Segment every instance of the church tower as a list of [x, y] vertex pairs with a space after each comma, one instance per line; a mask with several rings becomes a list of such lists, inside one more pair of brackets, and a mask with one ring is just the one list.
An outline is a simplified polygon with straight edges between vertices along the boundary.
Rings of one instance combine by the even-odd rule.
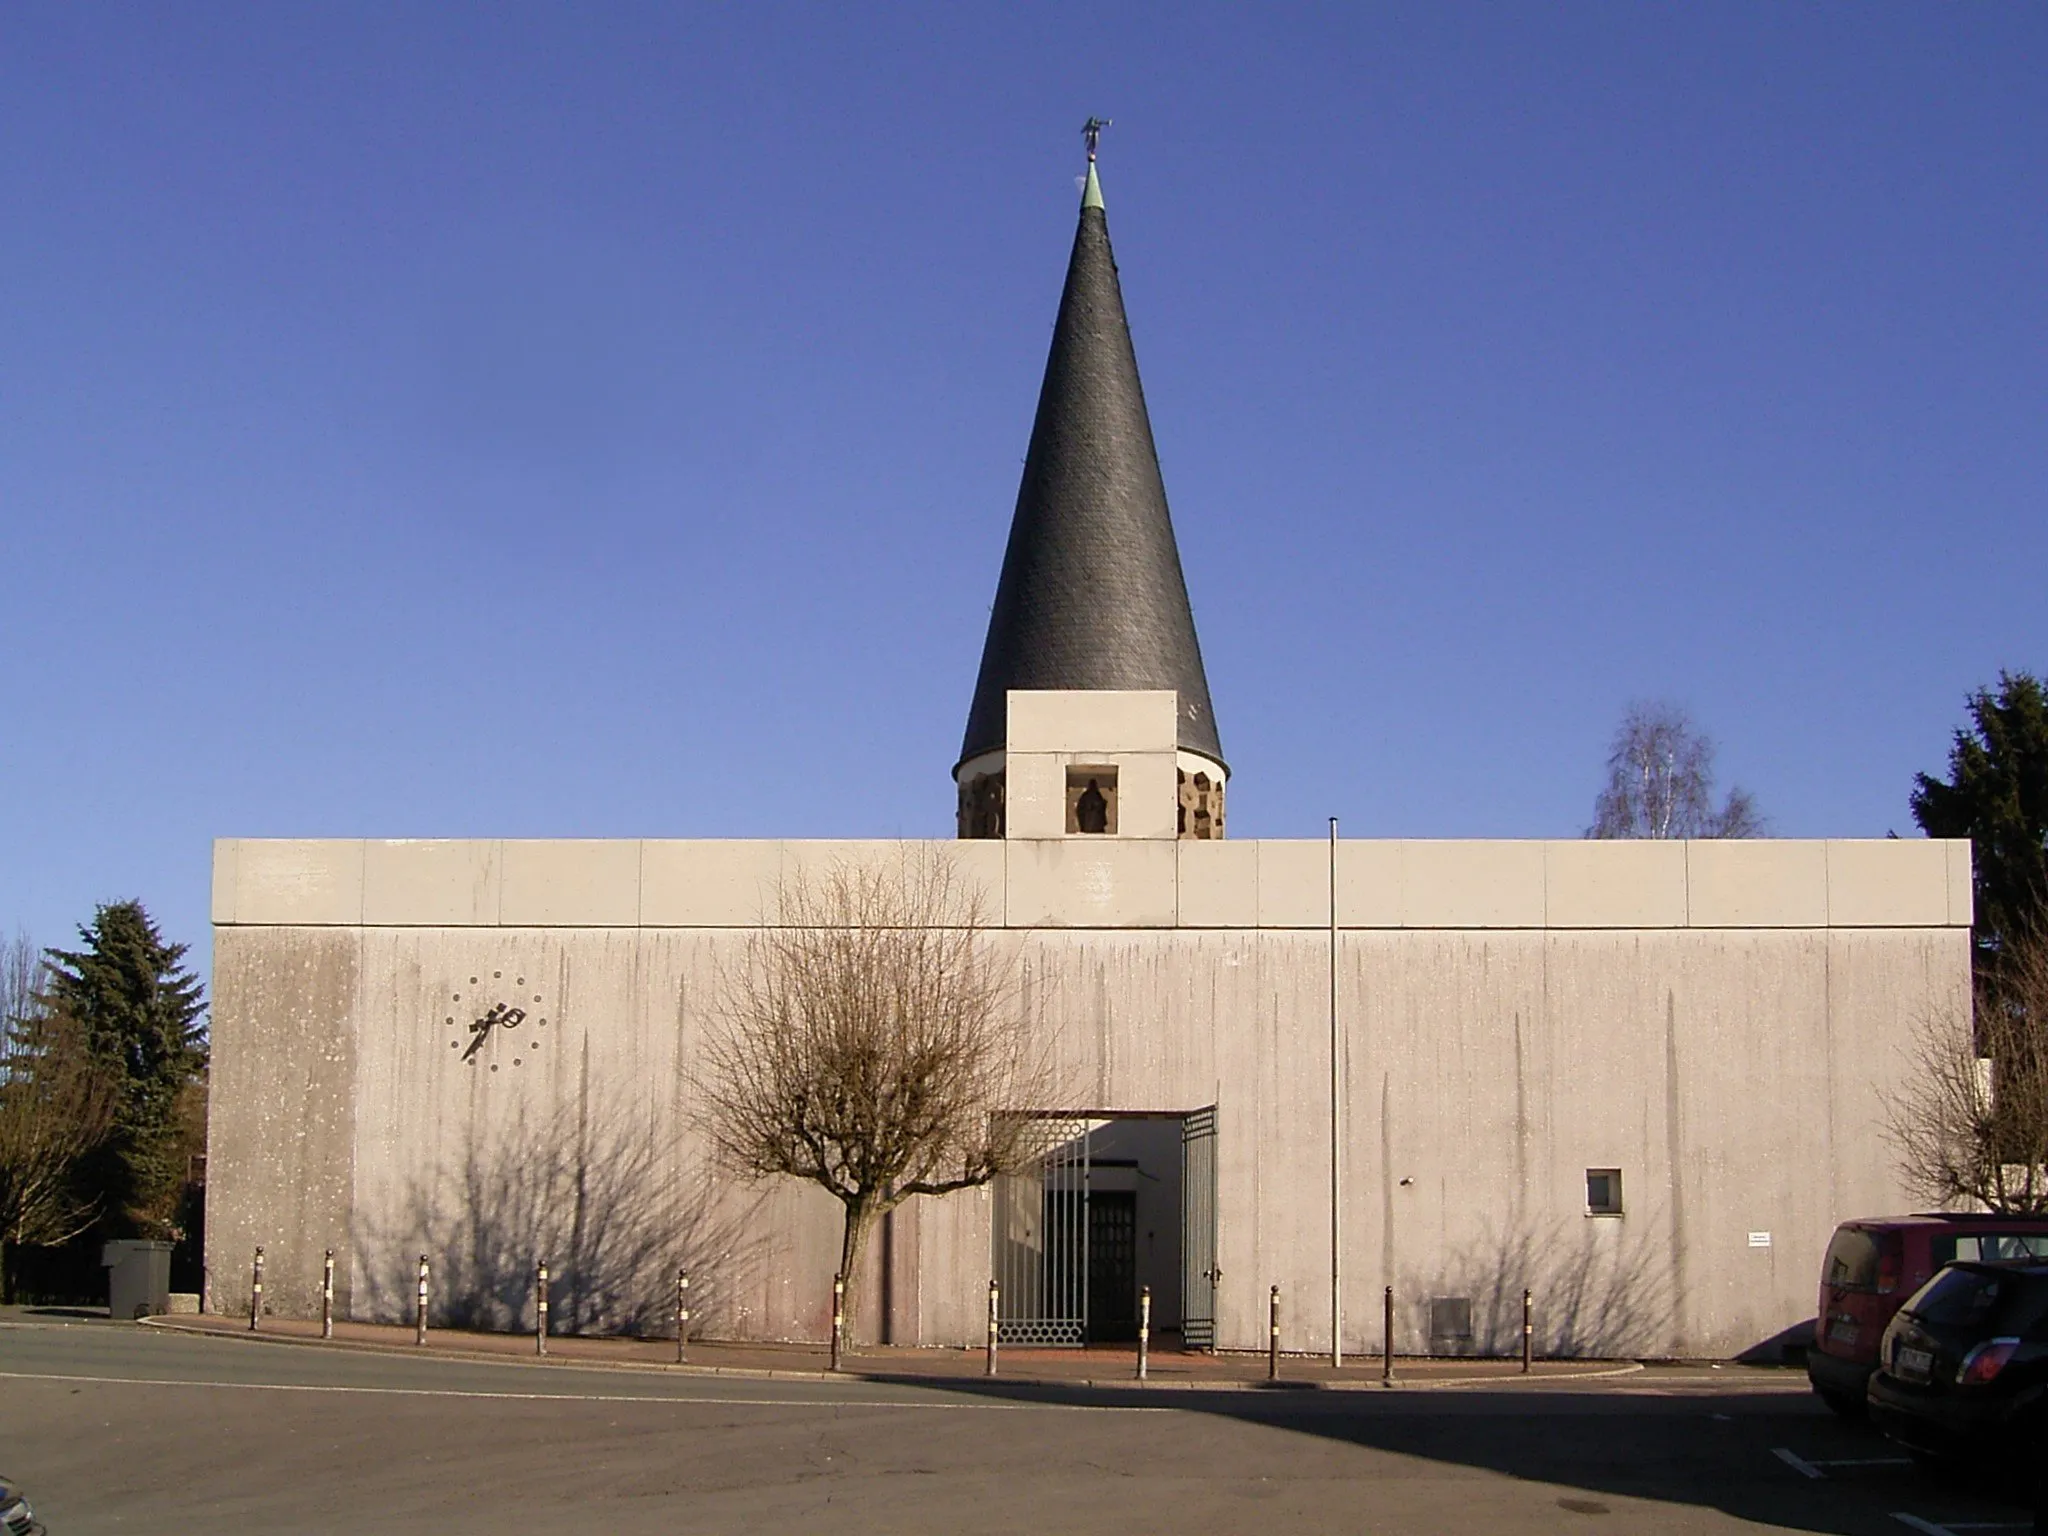
[[[955, 780], [961, 838], [1016, 836], [1008, 815], [1011, 694], [1173, 694], [1172, 750], [1177, 801], [1168, 823], [1181, 838], [1221, 838], [1226, 771], [1107, 229], [1091, 124], [1089, 157], [1076, 234]], [[1077, 737], [1066, 752], [1066, 831], [1082, 835], [1118, 832], [1116, 770], [1105, 738], [1098, 753]], [[1083, 706], [1076, 720], [1109, 717]]]

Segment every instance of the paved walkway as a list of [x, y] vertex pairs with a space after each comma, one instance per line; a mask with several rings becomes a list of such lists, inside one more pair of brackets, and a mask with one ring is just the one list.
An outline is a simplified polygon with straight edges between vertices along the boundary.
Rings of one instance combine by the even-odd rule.
[[[550, 1337], [547, 1359], [576, 1365], [697, 1372], [767, 1378], [829, 1374], [829, 1354], [822, 1345], [690, 1342], [685, 1365], [677, 1362], [674, 1340], [609, 1337]], [[455, 1358], [534, 1359], [532, 1335], [430, 1329], [425, 1346], [416, 1345], [412, 1328], [337, 1321], [332, 1341], [320, 1339], [318, 1322], [267, 1317], [254, 1337], [326, 1348], [389, 1351]], [[1004, 1348], [999, 1355], [999, 1374], [1005, 1381], [1071, 1385], [1127, 1386], [1135, 1379], [1135, 1347], [1127, 1346], [1078, 1349]], [[842, 1374], [869, 1380], [953, 1381], [981, 1378], [986, 1369], [985, 1351], [977, 1349], [866, 1346], [846, 1358]], [[1154, 1386], [1214, 1389], [1268, 1388], [1268, 1365], [1265, 1355], [1187, 1353], [1155, 1349], [1148, 1362], [1148, 1382]], [[1519, 1361], [1396, 1357], [1394, 1375], [1396, 1385], [1508, 1384], [1522, 1378]], [[1364, 1357], [1333, 1371], [1326, 1359], [1283, 1355], [1280, 1364], [1281, 1387], [1370, 1390], [1383, 1384], [1379, 1357]], [[1616, 1376], [1642, 1369], [1629, 1361], [1539, 1360], [1531, 1374], [1546, 1380]], [[208, 1315], [154, 1318], [148, 1326], [251, 1338], [246, 1317]]]

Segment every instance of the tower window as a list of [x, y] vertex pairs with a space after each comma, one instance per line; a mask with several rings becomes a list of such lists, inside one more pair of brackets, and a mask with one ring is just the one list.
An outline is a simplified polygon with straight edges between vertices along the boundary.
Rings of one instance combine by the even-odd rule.
[[1178, 835], [1184, 839], [1204, 840], [1219, 839], [1223, 836], [1223, 781], [1200, 770], [1191, 774], [1185, 768], [1177, 770], [1178, 792]]
[[1117, 769], [1113, 766], [1076, 766], [1067, 768], [1066, 811], [1066, 830], [1069, 834], [1090, 835], [1114, 835], [1117, 829]]
[[1005, 775], [999, 771], [977, 775], [958, 786], [958, 836], [964, 839], [999, 839], [1005, 835]]

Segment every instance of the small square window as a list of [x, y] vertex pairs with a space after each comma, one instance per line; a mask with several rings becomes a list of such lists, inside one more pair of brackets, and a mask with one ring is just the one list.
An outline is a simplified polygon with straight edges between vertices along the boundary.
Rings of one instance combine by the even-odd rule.
[[1077, 835], [1114, 835], [1117, 830], [1117, 769], [1113, 766], [1070, 766], [1066, 771], [1066, 832]]
[[1615, 1169], [1588, 1169], [1586, 1173], [1586, 1207], [1588, 1215], [1621, 1215], [1623, 1211], [1621, 1170]]

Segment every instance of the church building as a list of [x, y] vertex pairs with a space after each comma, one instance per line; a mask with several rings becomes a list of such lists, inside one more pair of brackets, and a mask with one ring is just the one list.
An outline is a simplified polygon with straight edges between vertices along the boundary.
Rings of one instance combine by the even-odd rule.
[[1907, 1209], [1883, 1113], [1918, 1018], [1968, 997], [1972, 869], [1964, 841], [1241, 840], [1226, 836], [1229, 768], [1202, 661], [1091, 155], [1074, 244], [953, 786], [958, 838], [942, 841], [221, 839], [213, 852], [215, 959], [207, 1244], [213, 1306], [245, 1306], [248, 1257], [262, 1244], [272, 1307], [316, 1315], [325, 1251], [334, 1251], [338, 1316], [409, 1318], [418, 1256], [431, 1258], [437, 1321], [530, 1327], [533, 1260], [551, 1260], [559, 1327], [657, 1327], [686, 1266], [699, 1330], [710, 1337], [820, 1340], [828, 1334], [840, 1208], [813, 1186], [735, 1181], [712, 1166], [693, 1075], [718, 986], [793, 876], [914, 854], [951, 860], [1023, 967], [1078, 1100], [1034, 1107], [1063, 1119], [1039, 1168], [896, 1211], [869, 1250], [860, 1334], [899, 1344], [978, 1345], [993, 1277], [1006, 1340], [1061, 1345], [1131, 1336], [1138, 1287], [1152, 1289], [1155, 1327], [1193, 1347], [1264, 1348], [1269, 1287], [1281, 1287], [1288, 1349], [1379, 1349], [1382, 1287], [1393, 1287], [1397, 1352], [1504, 1353], [1519, 1347], [1522, 1290], [1533, 1292], [1539, 1351], [1601, 1356], [1727, 1356], [1764, 1346], [1811, 1317], [1820, 1256], [1838, 1219]]

